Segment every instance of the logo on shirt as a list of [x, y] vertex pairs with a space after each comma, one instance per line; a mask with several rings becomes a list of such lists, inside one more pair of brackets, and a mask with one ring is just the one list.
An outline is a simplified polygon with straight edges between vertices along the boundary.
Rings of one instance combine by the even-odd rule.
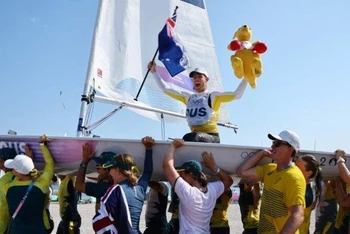
[[198, 108], [186, 109], [186, 117], [198, 117], [196, 116], [200, 117], [203, 117], [207, 115], [206, 108], [202, 107], [200, 108]]

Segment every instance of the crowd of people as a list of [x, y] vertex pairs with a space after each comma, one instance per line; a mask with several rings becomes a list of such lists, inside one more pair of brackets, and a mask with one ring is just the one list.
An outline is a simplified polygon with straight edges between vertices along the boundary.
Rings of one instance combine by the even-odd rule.
[[[61, 219], [58, 225], [57, 233], [80, 233], [81, 217], [77, 208], [79, 194], [83, 193], [96, 198], [95, 216], [90, 218], [95, 233], [106, 233], [138, 234], [142, 233], [139, 226], [142, 210], [148, 187], [150, 191], [147, 200], [145, 220], [147, 225], [144, 233], [175, 234], [195, 233], [202, 234], [230, 233], [229, 220], [227, 213], [232, 197], [231, 187], [233, 183], [232, 177], [216, 165], [215, 157], [221, 157], [208, 152], [202, 152], [202, 161], [188, 160], [179, 167], [174, 166], [176, 151], [188, 141], [219, 143], [220, 140], [216, 124], [221, 103], [240, 98], [244, 91], [247, 82], [242, 82], [235, 92], [207, 92], [207, 84], [209, 77], [205, 69], [197, 69], [191, 72], [195, 93], [190, 94], [178, 93], [165, 89], [167, 94], [187, 104], [187, 118], [191, 131], [182, 138], [173, 140], [163, 158], [162, 167], [167, 181], [152, 181], [153, 165], [153, 147], [156, 143], [152, 137], [144, 137], [141, 141], [145, 148], [144, 166], [141, 175], [132, 155], [126, 153], [104, 152], [97, 156], [88, 142], [82, 146], [82, 160], [75, 176], [59, 176], [61, 181], [58, 193]], [[345, 151], [337, 150], [335, 154], [341, 178], [331, 181], [322, 181], [322, 170], [314, 155], [303, 155], [299, 157], [300, 143], [299, 136], [294, 132], [286, 130], [277, 135], [268, 134], [268, 138], [272, 140], [271, 148], [258, 151], [239, 165], [236, 174], [241, 178], [239, 203], [241, 214], [241, 219], [245, 234], [258, 233], [298, 233], [309, 234], [311, 211], [317, 207], [321, 217], [317, 220], [315, 233], [349, 233], [350, 203], [347, 186], [350, 182], [350, 173], [344, 162]], [[32, 152], [27, 145], [24, 154], [18, 154], [11, 148], [0, 148], [0, 169], [6, 173], [0, 180], [0, 234], [7, 233], [16, 234], [20, 233], [35, 234], [51, 233], [55, 224], [50, 216], [49, 198], [51, 193], [50, 184], [58, 180], [54, 173], [55, 164], [47, 144], [50, 139], [44, 134], [38, 140], [45, 162], [45, 169], [40, 172], [35, 169]], [[86, 180], [87, 166], [93, 160], [99, 177], [94, 181]], [[203, 166], [209, 169], [218, 181], [209, 181], [203, 171]], [[257, 165], [263, 157], [270, 157], [273, 162], [263, 165]], [[155, 64], [151, 62], [148, 68], [155, 74]], [[167, 208], [172, 214], [171, 219], [167, 220]], [[170, 193], [171, 201], [168, 208], [168, 197]], [[311, 181], [315, 182], [315, 190], [311, 185]], [[169, 191], [167, 183], [171, 186]]]

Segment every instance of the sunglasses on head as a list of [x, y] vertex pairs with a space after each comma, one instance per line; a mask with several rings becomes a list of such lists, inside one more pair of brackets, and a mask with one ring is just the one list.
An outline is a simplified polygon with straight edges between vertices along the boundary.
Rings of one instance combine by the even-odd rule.
[[290, 144], [289, 143], [284, 141], [274, 140], [272, 143], [272, 144], [274, 147], [278, 147], [282, 145], [285, 145], [290, 146]]

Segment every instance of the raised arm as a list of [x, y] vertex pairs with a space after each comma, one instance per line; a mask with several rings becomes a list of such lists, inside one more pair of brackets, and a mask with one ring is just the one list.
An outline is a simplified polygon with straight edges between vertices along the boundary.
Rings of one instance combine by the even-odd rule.
[[36, 186], [40, 187], [43, 192], [47, 192], [47, 190], [49, 187], [52, 178], [54, 174], [54, 161], [49, 149], [47, 146], [47, 142], [49, 142], [50, 141], [48, 137], [44, 134], [39, 139], [40, 148], [44, 157], [45, 165], [43, 172], [39, 178], [36, 180], [41, 183], [36, 183]]
[[338, 169], [341, 177], [344, 181], [346, 184], [350, 184], [350, 174], [349, 170], [346, 165], [345, 162], [344, 158], [345, 154], [346, 154], [344, 150], [339, 149], [335, 151], [336, 155], [335, 156], [337, 160]]
[[174, 186], [174, 184], [179, 175], [174, 166], [174, 154], [176, 149], [182, 146], [183, 146], [184, 142], [182, 139], [175, 139], [171, 144], [164, 156], [162, 165], [164, 173], [166, 177], [171, 185], [172, 186]]
[[145, 190], [146, 189], [151, 178], [153, 171], [153, 155], [152, 157], [153, 152], [152, 148], [155, 143], [154, 139], [151, 137], [147, 136], [141, 139], [142, 143], [145, 147], [145, 155], [144, 166], [144, 170], [142, 175], [138, 181], [138, 185], [142, 186]]
[[82, 157], [82, 161], [78, 170], [77, 176], [76, 178], [75, 187], [79, 192], [84, 193], [85, 193], [85, 178], [86, 174], [87, 166], [94, 154], [94, 153], [89, 143], [87, 141], [82, 147], [83, 154]]
[[221, 103], [225, 102], [229, 102], [231, 101], [240, 99], [243, 95], [247, 86], [247, 82], [244, 78], [234, 92], [212, 92], [211, 94], [212, 106], [214, 110], [218, 109], [219, 108]]
[[258, 175], [255, 169], [255, 167], [260, 160], [265, 156], [267, 156], [271, 155], [271, 152], [267, 150], [261, 150], [256, 153], [251, 157], [249, 158], [240, 165], [237, 170], [236, 173], [238, 177], [243, 178], [250, 180], [258, 181], [262, 179], [258, 176]]
[[183, 93], [176, 90], [172, 89], [168, 87], [162, 82], [160, 77], [157, 72], [155, 66], [156, 65], [154, 61], [152, 61], [148, 63], [148, 68], [154, 77], [156, 79], [154, 79], [158, 87], [167, 95], [175, 99], [184, 103], [185, 105], [187, 102], [187, 96], [191, 95], [187, 93]]
[[233, 181], [232, 177], [218, 167], [217, 167], [214, 159], [212, 153], [204, 152], [202, 154], [203, 161], [203, 165], [209, 169], [218, 176], [223, 183], [225, 188], [224, 190], [226, 191], [233, 183]]

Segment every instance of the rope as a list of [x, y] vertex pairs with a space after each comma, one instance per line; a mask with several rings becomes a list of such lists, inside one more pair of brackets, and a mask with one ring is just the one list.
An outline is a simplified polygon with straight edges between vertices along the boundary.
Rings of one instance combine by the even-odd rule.
[[112, 111], [102, 118], [94, 123], [87, 127], [86, 126], [86, 130], [92, 131], [93, 130], [104, 122], [108, 119], [114, 114], [118, 111], [124, 107], [122, 105]]

